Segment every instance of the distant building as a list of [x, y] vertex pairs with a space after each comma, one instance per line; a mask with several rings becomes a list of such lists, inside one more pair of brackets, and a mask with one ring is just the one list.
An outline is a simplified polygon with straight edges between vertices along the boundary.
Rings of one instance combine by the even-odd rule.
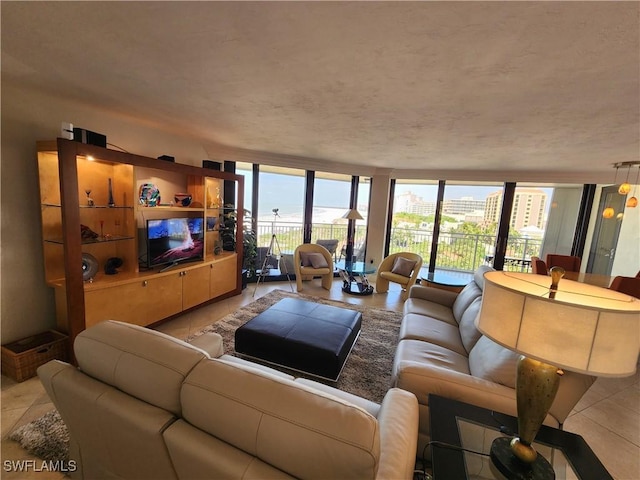
[[[527, 227], [534, 226], [542, 230], [544, 224], [544, 215], [546, 207], [547, 195], [543, 190], [532, 188], [517, 188], [516, 190], [510, 222], [510, 226], [519, 231]], [[498, 191], [487, 196], [485, 208], [485, 221], [488, 223], [496, 223], [499, 221], [502, 203], [502, 191]]]
[[424, 201], [423, 197], [416, 195], [410, 191], [397, 195], [394, 199], [394, 205], [393, 212], [396, 213], [402, 212], [422, 215], [426, 216], [435, 213], [435, 202], [428, 202]]
[[463, 197], [458, 199], [449, 199], [443, 201], [443, 214], [448, 214], [452, 215], [457, 214], [465, 214], [474, 212], [479, 210], [484, 211], [485, 207], [485, 200], [474, 200], [473, 197]]

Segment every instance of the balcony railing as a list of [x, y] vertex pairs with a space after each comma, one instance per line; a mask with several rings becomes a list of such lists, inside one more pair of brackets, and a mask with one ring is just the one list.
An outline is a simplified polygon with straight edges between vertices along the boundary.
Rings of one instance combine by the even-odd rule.
[[[437, 256], [437, 268], [467, 272], [474, 272], [480, 265], [492, 263], [496, 235], [451, 233], [442, 231], [439, 236]], [[291, 254], [299, 244], [303, 242], [303, 224], [293, 222], [278, 222], [274, 225], [270, 222], [258, 222], [258, 246], [268, 247], [272, 236], [275, 233], [280, 248], [283, 254]], [[393, 228], [391, 234], [390, 253], [405, 251], [416, 253], [422, 256], [426, 265], [431, 255], [432, 232], [417, 229]], [[514, 237], [509, 239], [507, 246], [507, 253], [503, 270], [529, 272], [531, 255], [540, 255], [542, 240], [538, 239]], [[312, 243], [319, 239], [338, 239], [340, 242], [337, 249], [337, 257], [346, 243], [347, 224], [313, 224], [312, 226]], [[365, 242], [366, 226], [357, 226], [354, 242], [355, 248]]]

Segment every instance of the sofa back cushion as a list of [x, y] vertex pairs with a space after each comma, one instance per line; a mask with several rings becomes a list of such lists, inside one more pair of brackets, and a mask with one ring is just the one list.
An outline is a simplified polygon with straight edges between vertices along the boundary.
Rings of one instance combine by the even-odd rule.
[[375, 478], [379, 462], [380, 448], [378, 421], [365, 410], [338, 398], [292, 381], [252, 369], [212, 359], [198, 364], [185, 381], [182, 391], [183, 418], [189, 423], [227, 443], [295, 477], [334, 478]]
[[472, 302], [478, 298], [481, 298], [482, 291], [475, 282], [471, 282], [466, 285], [456, 298], [453, 304], [452, 309], [453, 315], [458, 324], [459, 324], [466, 309], [470, 306]]
[[469, 355], [469, 367], [471, 375], [515, 389], [516, 377], [516, 369], [517, 361], [520, 355], [497, 344], [487, 337], [483, 335], [478, 340]]
[[177, 415], [181, 414], [180, 391], [185, 377], [198, 362], [209, 357], [207, 353], [182, 341], [159, 332], [135, 325], [113, 321], [104, 321], [80, 333], [74, 341], [74, 351], [79, 368], [86, 374], [150, 404], [171, 412]]
[[476, 297], [463, 314], [459, 324], [459, 331], [462, 342], [467, 353], [471, 352], [471, 351], [479, 339], [482, 335], [475, 325], [475, 320], [480, 310], [482, 302], [482, 297]]
[[481, 297], [484, 286], [484, 273], [495, 270], [489, 266], [479, 266], [474, 275], [474, 280], [465, 286], [456, 298], [452, 307], [453, 315], [455, 319], [459, 324], [465, 311], [477, 297]]

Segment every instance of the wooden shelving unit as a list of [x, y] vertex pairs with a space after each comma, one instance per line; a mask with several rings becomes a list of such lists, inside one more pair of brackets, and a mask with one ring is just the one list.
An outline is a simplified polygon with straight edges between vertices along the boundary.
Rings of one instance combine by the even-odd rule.
[[[238, 219], [235, 251], [219, 251], [220, 234], [217, 228], [222, 213], [224, 182], [235, 182], [239, 212], [243, 209], [244, 178], [238, 175], [169, 162], [62, 139], [37, 144], [42, 219], [43, 247], [46, 281], [55, 291], [58, 329], [68, 334], [72, 344], [76, 335], [87, 327], [107, 319], [114, 319], [142, 325], [149, 325], [199, 305], [241, 293], [242, 219]], [[174, 217], [201, 218], [205, 226], [203, 259], [178, 265], [166, 271], [140, 267], [140, 253], [144, 248], [142, 234], [147, 220]], [[147, 183], [157, 185], [161, 198], [159, 206], [148, 206], [140, 197], [140, 186]], [[96, 258], [101, 269], [89, 282], [83, 279], [82, 262], [83, 254], [89, 254]], [[114, 276], [105, 274], [103, 268], [107, 260], [114, 257], [121, 258], [122, 265]], [[188, 207], [176, 206], [173, 202], [174, 193], [190, 193], [192, 201]], [[94, 233], [82, 236], [82, 229]]]

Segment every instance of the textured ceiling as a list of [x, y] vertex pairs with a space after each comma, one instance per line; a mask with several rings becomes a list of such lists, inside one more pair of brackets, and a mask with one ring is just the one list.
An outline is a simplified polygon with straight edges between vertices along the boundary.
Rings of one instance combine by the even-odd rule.
[[640, 91], [639, 2], [16, 2], [2, 2], [2, 81], [13, 81], [198, 138], [201, 143], [382, 168], [417, 170], [450, 170], [611, 171], [611, 163], [638, 160], [640, 153]]

